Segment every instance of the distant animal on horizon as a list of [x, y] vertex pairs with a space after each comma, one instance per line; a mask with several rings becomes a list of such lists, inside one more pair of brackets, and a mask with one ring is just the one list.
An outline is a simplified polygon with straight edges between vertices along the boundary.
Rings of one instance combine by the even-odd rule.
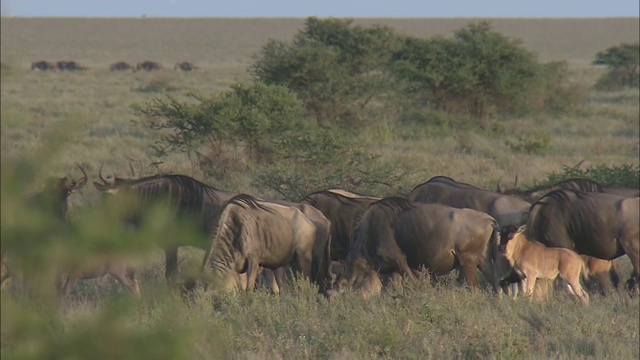
[[136, 68], [137, 72], [142, 70], [147, 71], [158, 71], [163, 70], [163, 66], [157, 62], [151, 61], [145, 61], [137, 63]]
[[110, 71], [128, 71], [132, 72], [135, 71], [134, 67], [128, 63], [123, 61], [119, 61], [110, 65]]
[[78, 63], [74, 61], [58, 61], [56, 64], [57, 69], [60, 71], [82, 71], [89, 70], [89, 68], [85, 66], [83, 66]]
[[36, 71], [57, 71], [58, 69], [55, 63], [44, 61], [37, 61], [31, 63], [31, 70]]
[[187, 72], [190, 71], [200, 71], [203, 69], [198, 66], [197, 66], [192, 63], [187, 61], [186, 61], [175, 63], [174, 70]]

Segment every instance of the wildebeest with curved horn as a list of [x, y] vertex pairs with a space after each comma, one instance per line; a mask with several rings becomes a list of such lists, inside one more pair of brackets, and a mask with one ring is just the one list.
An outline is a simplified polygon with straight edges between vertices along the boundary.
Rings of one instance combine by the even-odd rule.
[[339, 189], [328, 189], [310, 193], [302, 201], [302, 203], [307, 203], [321, 211], [331, 224], [331, 258], [335, 261], [344, 261], [354, 241], [358, 220], [371, 204], [381, 199], [379, 198], [365, 196]]
[[207, 239], [217, 224], [215, 220], [219, 214], [225, 202], [237, 194], [211, 187], [193, 178], [183, 175], [156, 175], [140, 178], [122, 178], [113, 176], [103, 177], [101, 165], [99, 174], [102, 184], [94, 182], [95, 187], [101, 192], [112, 195], [125, 194], [134, 198], [137, 202], [134, 216], [138, 218], [155, 204], [164, 204], [170, 208], [177, 211], [176, 218], [196, 221], [199, 226], [202, 236], [196, 240], [189, 237], [178, 239], [170, 239], [170, 243], [164, 246], [166, 261], [165, 276], [169, 282], [174, 281], [177, 274], [177, 259], [179, 246], [192, 246], [207, 250]]
[[484, 213], [469, 209], [459, 209], [443, 205], [412, 202], [404, 198], [392, 197], [383, 199], [371, 205], [363, 216], [356, 240], [347, 258], [345, 277], [338, 285], [342, 287], [352, 285], [364, 277], [371, 277], [374, 272], [386, 277], [396, 274], [409, 278], [415, 278], [417, 270], [423, 268], [436, 275], [446, 274], [457, 267], [460, 271], [458, 281], [466, 280], [473, 288], [480, 288], [476, 273], [479, 268], [487, 279], [493, 283], [492, 254], [489, 250], [490, 244], [497, 244], [498, 238], [497, 223], [492, 217]]
[[240, 286], [239, 275], [246, 272], [246, 291], [254, 289], [259, 266], [273, 270], [288, 265], [296, 272], [308, 278], [312, 275], [313, 262], [322, 260], [314, 259], [313, 250], [315, 239], [315, 225], [300, 210], [295, 207], [261, 201], [249, 195], [241, 194], [232, 198], [224, 205], [215, 234], [203, 262], [203, 272], [212, 271], [214, 279], [220, 281], [219, 285], [225, 290], [234, 290]]
[[640, 252], [640, 197], [628, 198], [620, 196], [602, 193], [589, 193], [572, 190], [556, 190], [547, 194], [531, 206], [525, 236], [548, 246], [568, 248], [582, 254], [608, 260], [612, 260], [625, 254], [629, 257], [633, 266], [633, 274], [627, 285], [636, 288], [640, 280], [640, 268], [639, 264]]

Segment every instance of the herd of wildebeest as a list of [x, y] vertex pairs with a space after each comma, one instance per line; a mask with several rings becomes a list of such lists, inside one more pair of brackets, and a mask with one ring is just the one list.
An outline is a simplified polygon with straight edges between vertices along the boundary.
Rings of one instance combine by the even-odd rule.
[[[479, 289], [484, 286], [478, 278], [478, 269], [491, 292], [532, 295], [543, 280], [548, 288], [565, 289], [571, 296], [585, 304], [589, 302], [588, 290], [606, 293], [625, 290], [637, 297], [640, 280], [639, 253], [640, 192], [637, 188], [606, 187], [587, 179], [575, 178], [550, 186], [524, 191], [516, 189], [490, 191], [443, 176], [436, 176], [414, 187], [408, 195], [383, 198], [362, 195], [339, 189], [326, 189], [310, 193], [300, 202], [261, 199], [250, 195], [216, 189], [186, 175], [158, 175], [137, 177], [133, 169], [130, 177], [104, 176], [101, 165], [94, 187], [109, 198], [130, 197], [134, 200], [122, 224], [139, 228], [145, 211], [158, 204], [168, 207], [176, 220], [189, 218], [200, 238], [172, 239], [164, 244], [166, 281], [187, 292], [200, 285], [215, 291], [251, 291], [257, 286], [265, 286], [275, 293], [286, 290], [293, 278], [304, 278], [316, 285], [320, 293], [334, 300], [346, 290], [357, 291], [364, 296], [372, 296], [410, 281], [437, 281], [441, 276], [457, 269], [459, 285]], [[55, 283], [61, 296], [67, 296], [78, 280], [111, 274], [136, 295], [140, 292], [135, 268], [124, 262], [108, 260], [81, 268], [65, 269], [65, 281]], [[87, 172], [80, 166], [82, 177], [76, 180], [66, 177], [53, 181], [34, 197], [34, 204], [42, 208], [44, 200], [38, 202], [38, 196], [48, 199], [51, 212], [62, 222], [67, 224], [67, 197], [88, 182]], [[178, 277], [178, 246], [196, 246], [206, 251], [199, 277]], [[620, 290], [620, 276], [613, 260], [628, 255], [633, 267], [631, 276]], [[20, 269], [12, 269], [6, 250], [3, 254], [3, 282]]]
[[[85, 71], [91, 69], [82, 65], [75, 61], [62, 61], [50, 62], [42, 60], [40, 61], [31, 62], [31, 70], [38, 71]], [[146, 60], [148, 61], [139, 62], [134, 66], [124, 61], [117, 62], [110, 65], [109, 70], [112, 71], [133, 72], [138, 71], [160, 71], [164, 69], [163, 65], [157, 62]], [[202, 68], [187, 61], [176, 62], [174, 66], [174, 70], [187, 72], [192, 71], [201, 71]]]

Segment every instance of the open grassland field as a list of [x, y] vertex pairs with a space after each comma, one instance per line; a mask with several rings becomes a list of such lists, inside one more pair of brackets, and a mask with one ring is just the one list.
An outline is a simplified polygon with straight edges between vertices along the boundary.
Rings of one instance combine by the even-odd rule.
[[[2, 356], [39, 359], [44, 354], [82, 358], [219, 358], [280, 359], [317, 358], [356, 359], [381, 358], [477, 358], [638, 359], [640, 308], [638, 300], [619, 293], [603, 299], [593, 294], [590, 307], [582, 307], [560, 292], [543, 303], [493, 297], [488, 291], [472, 292], [447, 281], [435, 287], [420, 283], [366, 301], [352, 293], [330, 304], [304, 282], [291, 292], [276, 297], [262, 292], [219, 297], [199, 293], [187, 300], [165, 291], [162, 258], [158, 255], [146, 263], [140, 276], [143, 298], [133, 300], [110, 278], [81, 282], [61, 309], [35, 309], [12, 299], [13, 289], [2, 293]], [[145, 175], [160, 171], [190, 175], [219, 188], [270, 198], [278, 194], [252, 186], [249, 178], [240, 174], [221, 180], [208, 179], [183, 153], [168, 156], [160, 169], [150, 167], [149, 144], [154, 134], [136, 124], [131, 106], [169, 95], [180, 98], [191, 92], [206, 95], [227, 90], [232, 83], [251, 80], [246, 68], [268, 39], [290, 40], [304, 25], [304, 19], [49, 19], [1, 18], [1, 150], [2, 162], [33, 154], [54, 135], [64, 137], [43, 155], [40, 177], [69, 175], [77, 163], [84, 164], [93, 182], [101, 165], [126, 176], [131, 158]], [[405, 190], [438, 174], [483, 187], [493, 188], [498, 180], [510, 185], [517, 173], [520, 184], [531, 184], [569, 165], [639, 165], [640, 137], [639, 91], [634, 89], [604, 94], [590, 89], [604, 69], [591, 66], [595, 53], [623, 42], [637, 42], [640, 32], [637, 18], [612, 19], [492, 19], [493, 30], [519, 39], [543, 61], [566, 60], [576, 83], [588, 93], [585, 107], [570, 115], [499, 119], [504, 131], [501, 135], [451, 128], [408, 126], [382, 121], [359, 132], [368, 150], [413, 172], [404, 182]], [[402, 33], [420, 36], [447, 35], [477, 19], [368, 19], [355, 22], [364, 25], [382, 23]], [[31, 61], [75, 60], [91, 69], [85, 72], [31, 72]], [[506, 142], [517, 135], [548, 139], [545, 155], [517, 153]], [[145, 60], [159, 61], [166, 69], [160, 72], [113, 73], [108, 70], [110, 64], [122, 60], [133, 64]], [[91, 184], [70, 197], [72, 214], [99, 200], [98, 191]], [[199, 265], [203, 252], [198, 249], [181, 250], [181, 270]], [[186, 74], [172, 70], [177, 61], [191, 61], [205, 70]], [[627, 257], [617, 260], [625, 281], [632, 268]]]

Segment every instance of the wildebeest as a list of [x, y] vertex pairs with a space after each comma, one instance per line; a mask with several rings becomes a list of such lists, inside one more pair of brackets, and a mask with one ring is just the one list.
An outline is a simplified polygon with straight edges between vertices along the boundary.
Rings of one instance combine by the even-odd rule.
[[458, 182], [450, 178], [442, 176], [437, 176], [424, 183], [416, 186], [408, 196], [409, 200], [426, 203], [438, 203], [458, 208], [468, 208], [484, 212], [490, 215], [498, 222], [499, 226], [514, 225], [520, 225], [524, 214], [528, 211], [531, 204], [528, 202], [515, 197], [497, 193], [487, 190], [481, 189], [469, 184]]
[[163, 69], [163, 66], [157, 62], [151, 61], [145, 61], [137, 63], [136, 68], [137, 72], [142, 70], [147, 71], [158, 71]]
[[[442, 176], [436, 176], [424, 183], [416, 186], [407, 197], [413, 201], [428, 203], [438, 203], [458, 208], [469, 208], [489, 214], [495, 219], [500, 227], [511, 225], [518, 226], [522, 223], [524, 216], [529, 209], [531, 204], [516, 197], [500, 194], [479, 188], [472, 185], [456, 181], [448, 177]], [[496, 282], [511, 272], [506, 262], [501, 255], [497, 252], [497, 248], [493, 248], [496, 274], [495, 278]], [[515, 286], [511, 289], [516, 290]]]
[[134, 295], [140, 296], [139, 282], [136, 277], [134, 269], [129, 265], [127, 261], [120, 261], [112, 259], [108, 260], [104, 260], [100, 263], [73, 269], [67, 269], [67, 275], [63, 284], [58, 284], [58, 288], [61, 292], [61, 296], [67, 296], [72, 290], [78, 280], [97, 278], [108, 274], [112, 276], [127, 288]]
[[365, 196], [339, 189], [328, 189], [315, 192], [308, 195], [301, 201], [311, 205], [321, 211], [331, 224], [331, 258], [335, 261], [344, 261], [353, 243], [358, 220], [371, 204], [381, 199], [379, 198]]
[[563, 189], [574, 190], [586, 192], [590, 192], [607, 193], [627, 197], [636, 197], [640, 196], [640, 190], [629, 188], [604, 186], [597, 182], [586, 178], [571, 178], [549, 185], [539, 186], [526, 190], [520, 190], [516, 188], [508, 189], [502, 189], [498, 183], [497, 191], [500, 193], [517, 196], [531, 203], [535, 202], [541, 198], [544, 195], [554, 190]]
[[128, 63], [123, 61], [119, 61], [110, 65], [110, 71], [134, 71], [134, 67], [129, 64]]
[[640, 280], [639, 258], [640, 244], [640, 197], [629, 198], [603, 193], [589, 193], [572, 190], [555, 190], [545, 195], [530, 207], [525, 236], [529, 239], [537, 241], [547, 246], [568, 248], [582, 254], [606, 260], [612, 260], [625, 254], [629, 257], [633, 266], [633, 275], [627, 284], [635, 288]]
[[203, 262], [203, 272], [212, 271], [214, 279], [219, 281], [218, 285], [225, 290], [237, 289], [241, 283], [239, 279], [240, 274], [246, 272], [246, 291], [254, 289], [259, 266], [270, 269], [275, 269], [289, 265], [293, 271], [308, 278], [312, 276], [313, 263], [322, 260], [314, 258], [313, 250], [315, 239], [315, 225], [298, 208], [262, 201], [244, 193], [231, 198], [224, 206], [215, 233]]
[[339, 283], [340, 287], [350, 287], [365, 279], [364, 283], [377, 287], [380, 283], [371, 280], [374, 273], [387, 278], [399, 275], [412, 279], [416, 278], [418, 270], [423, 268], [436, 275], [446, 274], [455, 268], [459, 269], [459, 281], [466, 280], [471, 287], [478, 288], [479, 284], [476, 273], [478, 269], [493, 283], [492, 254], [488, 247], [498, 242], [497, 223], [492, 217], [484, 213], [469, 209], [459, 209], [442, 205], [411, 202], [404, 198], [393, 197], [380, 200], [371, 205], [363, 216], [356, 240], [347, 257], [345, 276]]
[[188, 72], [189, 71], [194, 71], [201, 70], [201, 68], [187, 61], [182, 61], [184, 62], [179, 62], [175, 64], [174, 69], [175, 70]]
[[196, 239], [189, 237], [174, 239], [167, 239], [169, 243], [163, 245], [166, 258], [165, 278], [172, 283], [177, 275], [177, 266], [178, 246], [192, 246], [207, 250], [207, 239], [217, 224], [216, 219], [224, 203], [237, 194], [211, 187], [193, 178], [183, 175], [157, 175], [140, 178], [121, 178], [113, 176], [108, 177], [102, 176], [102, 165], [98, 174], [103, 184], [94, 182], [95, 187], [101, 192], [113, 195], [130, 196], [135, 200], [135, 206], [132, 210], [132, 217], [129, 221], [134, 225], [139, 225], [139, 220], [143, 214], [157, 204], [163, 204], [169, 208], [176, 211], [176, 219], [183, 219], [195, 221], [202, 235]]
[[88, 67], [83, 66], [78, 63], [74, 61], [58, 61], [56, 64], [57, 69], [60, 71], [81, 71], [88, 70]]
[[567, 289], [569, 293], [587, 305], [590, 298], [579, 282], [583, 274], [587, 273], [586, 265], [578, 254], [571, 250], [563, 248], [546, 247], [539, 243], [527, 239], [525, 235], [526, 225], [521, 227], [511, 238], [507, 237], [500, 240], [499, 249], [515, 270], [524, 274], [525, 294], [532, 296], [537, 279], [555, 280], [559, 275], [567, 284]]
[[54, 63], [49, 62], [45, 61], [37, 61], [31, 63], [31, 70], [38, 71], [56, 71], [58, 70], [56, 64]]
[[[47, 180], [43, 189], [28, 196], [26, 205], [36, 211], [40, 212], [42, 215], [49, 216], [55, 221], [51, 224], [64, 224], [67, 222], [68, 210], [68, 199], [71, 194], [85, 186], [88, 179], [87, 174], [82, 165], [78, 167], [83, 176], [75, 180], [67, 176], [59, 178], [54, 177]], [[0, 256], [2, 263], [3, 272], [2, 277], [2, 283], [11, 278], [12, 274], [5, 258], [6, 254], [5, 251], [1, 251]], [[24, 267], [23, 282], [23, 289], [28, 292], [31, 284], [31, 275], [28, 269]]]

